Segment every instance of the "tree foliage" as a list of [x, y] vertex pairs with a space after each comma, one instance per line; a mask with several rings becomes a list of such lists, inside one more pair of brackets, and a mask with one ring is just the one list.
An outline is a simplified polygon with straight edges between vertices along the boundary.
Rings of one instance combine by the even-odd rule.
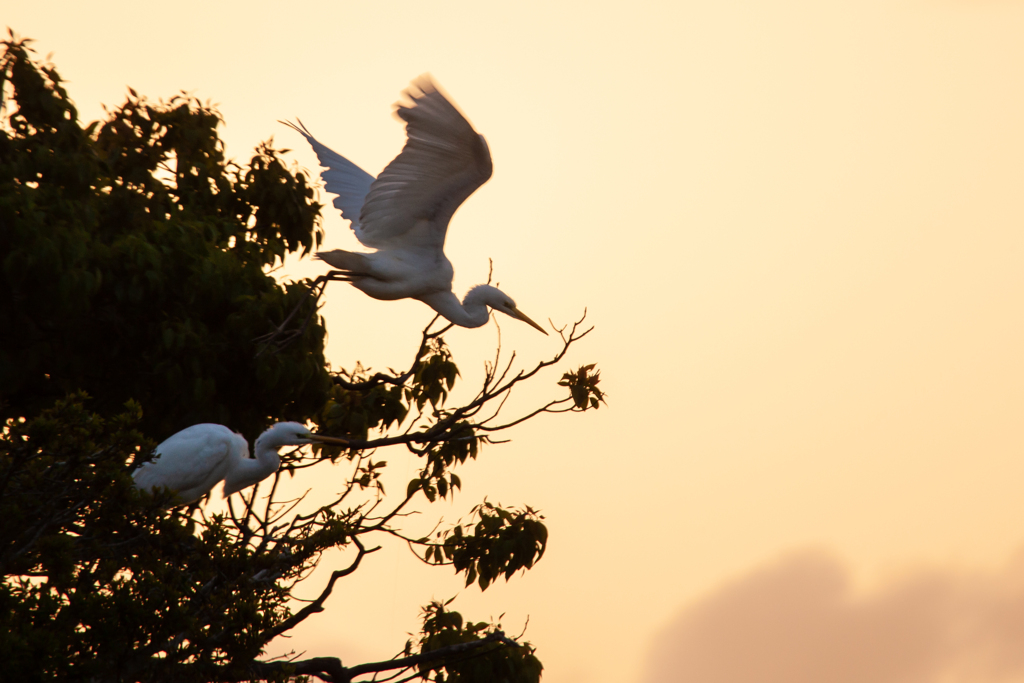
[[[562, 329], [559, 353], [529, 369], [518, 369], [497, 350], [476, 393], [456, 406], [449, 403], [460, 374], [439, 330], [426, 329], [405, 372], [329, 371], [323, 353], [325, 331], [315, 305], [325, 283], [277, 283], [267, 270], [290, 253], [307, 253], [320, 242], [319, 204], [305, 173], [287, 168], [278, 151], [264, 143], [244, 167], [224, 158], [217, 111], [185, 95], [155, 104], [132, 92], [102, 121], [83, 127], [54, 67], [36, 61], [27, 43], [10, 37], [0, 58], [0, 86], [5, 108], [0, 127], [0, 318], [9, 324], [0, 339], [0, 594], [0, 661], [18, 680], [175, 681], [283, 680], [313, 676], [330, 681], [368, 680], [377, 674], [452, 683], [539, 681], [541, 666], [531, 645], [505, 637], [498, 624], [466, 621], [445, 602], [424, 607], [422, 635], [391, 661], [344, 665], [335, 656], [272, 662], [260, 659], [270, 642], [325, 609], [336, 582], [355, 572], [380, 536], [403, 538], [426, 564], [449, 566], [481, 590], [537, 563], [549, 538], [540, 514], [529, 507], [506, 508], [483, 501], [468, 518], [419, 538], [408, 535], [401, 525], [411, 507], [453, 497], [462, 485], [456, 469], [478, 456], [494, 435], [542, 413], [578, 412], [604, 401], [592, 364], [562, 378], [570, 393], [510, 420], [499, 411], [514, 389], [560, 361], [586, 332], [579, 323]], [[348, 438], [352, 446], [285, 451], [277, 474], [230, 500], [227, 514], [208, 514], [204, 506], [171, 508], [171, 491], [150, 495], [134, 489], [130, 473], [171, 433], [199, 421], [225, 423], [251, 439], [271, 423], [285, 418], [315, 424], [322, 432]], [[312, 467], [343, 469], [347, 484], [327, 505], [280, 500], [278, 482]], [[350, 563], [330, 575], [325, 589], [310, 603], [295, 602], [292, 595], [328, 551], [344, 552]], [[420, 463], [406, 490], [385, 495], [383, 450]], [[283, 343], [265, 344], [298, 318]]]
[[281, 419], [300, 419], [320, 408], [331, 385], [323, 357], [324, 329], [314, 326], [282, 353], [255, 356], [253, 339], [305, 297], [305, 286], [280, 287], [264, 268], [296, 250], [307, 252], [320, 242], [319, 209], [305, 175], [290, 173], [275, 149], [263, 144], [246, 168], [225, 160], [216, 129], [221, 119], [215, 111], [184, 95], [160, 104], [149, 103], [134, 93], [104, 121], [83, 129], [54, 67], [36, 67], [22, 44], [9, 42], [0, 71], [9, 86], [9, 133], [0, 136], [0, 260], [5, 294], [0, 300], [0, 316], [16, 334], [6, 335], [0, 348], [1, 417], [30, 415], [72, 391], [87, 390], [100, 412], [111, 414], [132, 397], [144, 406], [141, 428], [153, 434], [168, 434], [198, 422], [225, 422], [246, 434], [260, 431], [271, 413]]

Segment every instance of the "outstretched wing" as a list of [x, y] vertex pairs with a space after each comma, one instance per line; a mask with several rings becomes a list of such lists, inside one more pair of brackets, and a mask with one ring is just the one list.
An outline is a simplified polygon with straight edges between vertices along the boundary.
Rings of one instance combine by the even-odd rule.
[[492, 162], [485, 140], [447, 98], [440, 91], [427, 75], [417, 78], [405, 93], [413, 102], [409, 105], [398, 103], [395, 114], [407, 123], [407, 142], [401, 153], [388, 165], [372, 185], [362, 207], [357, 234], [362, 242], [368, 246], [380, 248], [398, 241], [421, 220], [431, 221], [429, 240], [439, 247], [443, 245], [448, 222], [461, 203], [492, 176]]
[[359, 221], [361, 208], [375, 178], [356, 165], [316, 140], [308, 131], [299, 119], [298, 125], [285, 121], [280, 121], [304, 136], [315, 152], [321, 165], [326, 169], [321, 174], [326, 190], [331, 193], [337, 195], [333, 202], [334, 206], [341, 212], [343, 218], [351, 221], [353, 230], [360, 236]]

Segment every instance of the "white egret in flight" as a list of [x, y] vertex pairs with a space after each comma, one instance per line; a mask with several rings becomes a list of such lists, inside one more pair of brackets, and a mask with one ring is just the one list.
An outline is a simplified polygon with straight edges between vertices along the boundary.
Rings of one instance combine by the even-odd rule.
[[483, 326], [489, 320], [488, 306], [527, 323], [546, 334], [543, 328], [520, 311], [510, 297], [491, 285], [476, 285], [460, 303], [451, 290], [454, 269], [443, 252], [447, 226], [457, 208], [492, 175], [492, 162], [486, 141], [426, 75], [419, 77], [405, 93], [411, 100], [411, 104], [398, 103], [395, 114], [406, 122], [408, 140], [400, 154], [376, 178], [314, 139], [300, 120], [298, 126], [283, 121], [306, 138], [325, 170], [322, 175], [326, 190], [338, 196], [333, 203], [350, 223], [360, 243], [377, 251], [365, 254], [339, 250], [320, 252], [316, 256], [339, 270], [341, 278], [377, 300], [420, 299], [455, 325], [472, 328]]
[[279, 422], [264, 432], [257, 440], [255, 446], [255, 459], [249, 457], [249, 445], [244, 437], [220, 424], [198, 424], [179, 431], [158, 445], [155, 450], [156, 458], [143, 464], [133, 472], [133, 478], [138, 488], [148, 491], [158, 487], [165, 487], [175, 491], [177, 504], [193, 503], [209, 493], [218, 482], [224, 481], [223, 494], [225, 498], [232, 494], [261, 481], [277, 471], [280, 464], [279, 449], [285, 446], [296, 446], [316, 442], [348, 445], [346, 440], [312, 433], [296, 422]]

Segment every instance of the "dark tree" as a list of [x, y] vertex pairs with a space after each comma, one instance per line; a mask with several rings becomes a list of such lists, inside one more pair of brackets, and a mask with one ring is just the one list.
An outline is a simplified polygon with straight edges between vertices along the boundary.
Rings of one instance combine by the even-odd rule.
[[[558, 362], [586, 332], [577, 323], [562, 330], [563, 347], [555, 357], [520, 371], [498, 351], [473, 399], [454, 407], [447, 400], [460, 374], [438, 330], [427, 327], [405, 373], [330, 372], [323, 356], [324, 328], [315, 305], [325, 283], [301, 282], [282, 286], [266, 271], [288, 253], [307, 253], [320, 242], [319, 204], [304, 172], [289, 169], [272, 146], [264, 143], [245, 167], [224, 159], [217, 112], [187, 96], [152, 104], [131, 90], [126, 103], [84, 129], [54, 67], [36, 61], [26, 42], [10, 37], [0, 58], [0, 322], [0, 413], [5, 425], [0, 437], [0, 661], [12, 680], [179, 681], [283, 680], [310, 675], [330, 681], [417, 679], [448, 682], [538, 681], [542, 669], [529, 644], [506, 637], [497, 624], [472, 623], [439, 602], [424, 607], [422, 634], [391, 661], [345, 665], [335, 657], [268, 662], [260, 658], [269, 642], [323, 610], [337, 581], [354, 572], [382, 534], [403, 538], [429, 565], [449, 565], [482, 590], [541, 559], [548, 533], [536, 510], [480, 504], [469, 519], [421, 538], [408, 537], [400, 524], [411, 506], [455, 495], [461, 484], [455, 470], [500, 432], [537, 415], [597, 408], [603, 399], [593, 365], [560, 376], [570, 394], [508, 420], [499, 411], [512, 390]], [[132, 488], [131, 472], [164, 437], [195, 422], [222, 422], [252, 439], [272, 422], [285, 419], [314, 423], [322, 432], [350, 439], [352, 447], [286, 451], [277, 474], [232, 500], [228, 515], [206, 515], [203, 506], [170, 508], [171, 491], [150, 495]], [[347, 488], [327, 506], [279, 501], [277, 482], [311, 467], [341, 467], [348, 473]], [[293, 603], [292, 592], [330, 549], [350, 549], [353, 559], [312, 604]], [[421, 465], [403, 493], [386, 495], [380, 480], [386, 448]]]

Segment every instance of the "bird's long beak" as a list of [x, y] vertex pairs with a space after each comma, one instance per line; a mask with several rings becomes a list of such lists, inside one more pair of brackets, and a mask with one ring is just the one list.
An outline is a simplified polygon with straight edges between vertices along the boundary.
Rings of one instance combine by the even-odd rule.
[[525, 322], [546, 335], [549, 335], [544, 328], [543, 328], [523, 313], [516, 307], [512, 307], [513, 316], [524, 322]]
[[309, 433], [306, 438], [316, 442], [331, 444], [342, 445], [348, 446], [350, 442], [348, 440], [336, 437], [332, 437], [324, 435]]

